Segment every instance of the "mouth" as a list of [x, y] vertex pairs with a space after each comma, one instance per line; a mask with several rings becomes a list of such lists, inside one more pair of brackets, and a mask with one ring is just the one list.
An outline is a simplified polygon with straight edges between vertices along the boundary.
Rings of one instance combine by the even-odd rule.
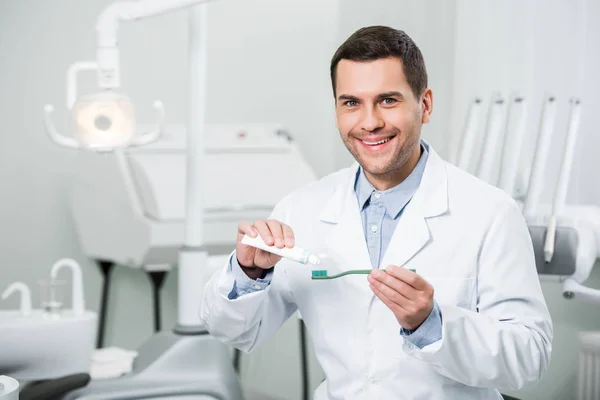
[[383, 138], [371, 138], [357, 139], [363, 146], [365, 148], [369, 151], [379, 151], [383, 149], [389, 145], [389, 144], [397, 135]]

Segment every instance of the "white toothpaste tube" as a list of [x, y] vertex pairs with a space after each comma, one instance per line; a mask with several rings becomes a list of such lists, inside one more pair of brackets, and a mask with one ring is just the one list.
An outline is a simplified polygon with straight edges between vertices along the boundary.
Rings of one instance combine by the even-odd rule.
[[241, 241], [241, 243], [275, 254], [284, 258], [303, 264], [319, 265], [320, 261], [319, 257], [307, 250], [296, 246], [292, 248], [278, 248], [275, 246], [270, 246], [265, 243], [260, 236], [253, 238], [245, 234]]

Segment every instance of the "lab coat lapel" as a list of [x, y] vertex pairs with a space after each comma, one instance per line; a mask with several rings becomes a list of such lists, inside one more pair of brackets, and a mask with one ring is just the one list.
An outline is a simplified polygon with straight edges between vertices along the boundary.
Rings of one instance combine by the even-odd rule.
[[446, 164], [435, 152], [429, 145], [429, 155], [420, 185], [413, 197], [403, 211], [381, 262], [381, 268], [391, 265], [403, 266], [425, 247], [432, 236], [426, 219], [446, 213], [448, 206], [447, 177]]
[[[445, 163], [435, 152], [432, 147], [428, 146], [429, 156], [420, 185], [413, 198], [405, 208], [401, 216], [382, 260], [381, 268], [391, 264], [402, 266], [423, 249], [432, 237], [428, 224], [427, 219], [444, 214], [448, 209], [447, 173]], [[353, 269], [368, 269], [372, 268], [364, 234], [361, 218], [354, 188], [355, 179], [359, 164], [355, 165], [344, 172], [346, 175], [336, 187], [331, 198], [324, 208], [319, 219], [324, 223], [333, 225], [326, 236], [325, 241], [330, 251], [344, 263], [338, 272]], [[362, 288], [369, 287], [361, 283]]]
[[[364, 234], [358, 203], [354, 189], [355, 176], [358, 170], [358, 163], [344, 172], [349, 174], [343, 178], [341, 183], [336, 187], [332, 196], [320, 216], [320, 220], [324, 223], [334, 225], [329, 228], [325, 238], [325, 242], [332, 256], [340, 260], [339, 270], [330, 272], [337, 273], [354, 269], [368, 269], [372, 268]], [[357, 280], [348, 276], [345, 280], [352, 282]], [[362, 282], [361, 287], [368, 289], [367, 285]]]

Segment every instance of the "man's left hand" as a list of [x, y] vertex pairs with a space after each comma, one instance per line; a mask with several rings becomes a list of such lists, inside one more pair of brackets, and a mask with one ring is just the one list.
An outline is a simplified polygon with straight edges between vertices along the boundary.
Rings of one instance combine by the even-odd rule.
[[431, 312], [434, 302], [433, 298], [434, 292], [433, 287], [425, 280], [417, 274], [407, 269], [396, 266], [388, 266], [385, 270], [375, 269], [368, 275], [368, 279], [370, 286], [374, 293], [394, 314], [399, 323], [404, 329], [411, 330], [416, 330], [425, 320]]

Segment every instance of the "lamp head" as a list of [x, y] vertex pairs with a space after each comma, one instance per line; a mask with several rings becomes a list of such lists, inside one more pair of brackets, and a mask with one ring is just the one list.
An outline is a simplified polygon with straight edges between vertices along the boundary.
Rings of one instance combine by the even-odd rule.
[[136, 119], [133, 104], [129, 98], [110, 90], [105, 90], [80, 97], [72, 107], [72, 129], [74, 137], [81, 148], [101, 152], [106, 152], [129, 146], [135, 134]]

